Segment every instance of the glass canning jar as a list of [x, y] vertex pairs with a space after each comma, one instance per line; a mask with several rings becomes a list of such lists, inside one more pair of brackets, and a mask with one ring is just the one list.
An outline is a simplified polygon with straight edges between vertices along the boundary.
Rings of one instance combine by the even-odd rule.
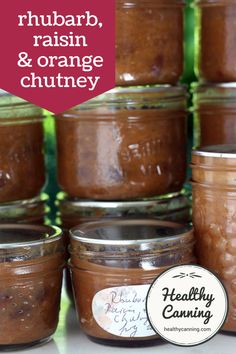
[[[76, 198], [72, 198], [60, 191], [57, 196], [56, 204], [59, 211], [57, 215], [57, 225], [63, 228], [65, 235], [67, 235], [70, 229], [83, 223], [105, 219], [125, 217], [130, 218], [138, 217], [141, 218], [156, 218], [160, 220], [177, 221], [175, 222], [186, 223], [191, 220], [191, 206], [190, 195], [185, 192], [166, 195], [159, 197], [141, 200], [131, 201], [98, 201], [80, 200]], [[70, 299], [73, 300], [73, 295], [70, 274], [67, 268], [65, 277], [66, 281], [66, 287], [67, 293]]]
[[235, 44], [236, 40], [236, 23], [235, 19], [236, 15], [236, 4], [235, 0], [195, 0], [196, 22], [196, 57], [195, 68], [196, 74], [201, 80], [211, 82], [231, 82], [236, 81], [236, 48]]
[[216, 146], [211, 146], [193, 151], [192, 156], [192, 182], [193, 204], [193, 224], [195, 229], [197, 258], [202, 265], [217, 273], [225, 285], [229, 298], [229, 311], [227, 319], [222, 330], [236, 332], [236, 145], [218, 145]]
[[[71, 256], [70, 263], [76, 306], [82, 330], [93, 340], [106, 344], [127, 345], [138, 345], [151, 343], [159, 337], [152, 329], [147, 318], [145, 307], [145, 301], [150, 285], [159, 274], [170, 266], [194, 262], [193, 249], [194, 240], [191, 226], [185, 226], [171, 222], [148, 219], [128, 219], [113, 220], [88, 223], [72, 229], [70, 233], [70, 249]], [[128, 325], [132, 320], [132, 326]], [[133, 298], [137, 300], [132, 302]]]
[[183, 32], [184, 24], [184, 0], [117, 0], [116, 4], [116, 85], [125, 86], [153, 84], [173, 84], [177, 83], [183, 71], [183, 48], [184, 36]]
[[236, 83], [228, 83], [224, 84], [192, 84], [193, 100], [194, 122], [195, 127], [194, 132], [194, 138], [195, 146], [203, 146], [223, 144], [232, 144], [236, 143]]
[[39, 194], [45, 182], [45, 172], [43, 146], [44, 139], [43, 124], [43, 116], [42, 109], [31, 104], [17, 97], [11, 95], [1, 90], [0, 93], [0, 203], [6, 202], [33, 198]]
[[38, 196], [32, 199], [23, 200], [19, 201], [4, 203], [0, 203], [0, 224], [6, 223], [11, 224], [9, 223], [32, 224], [41, 224], [48, 223], [47, 216], [49, 212], [49, 206], [47, 204], [49, 198], [48, 194], [43, 193]]
[[172, 87], [168, 86], [117, 88], [110, 91], [55, 117], [57, 142], [57, 169], [58, 181], [61, 189], [73, 197], [78, 197], [82, 199], [103, 200], [117, 200], [138, 199], [180, 191], [185, 180], [186, 170], [186, 125], [187, 121], [186, 102], [187, 95], [185, 87], [180, 86]]
[[0, 350], [6, 350], [19, 349], [48, 341], [56, 329], [58, 321], [62, 278], [62, 273], [65, 261], [64, 252], [64, 243], [62, 239], [62, 234], [60, 229], [56, 227], [28, 225], [5, 224], [7, 225], [0, 225], [0, 308], [1, 315], [0, 328]]

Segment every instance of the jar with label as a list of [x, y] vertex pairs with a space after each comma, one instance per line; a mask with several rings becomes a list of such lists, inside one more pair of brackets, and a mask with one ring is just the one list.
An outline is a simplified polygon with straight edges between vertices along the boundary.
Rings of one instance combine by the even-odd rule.
[[195, 71], [200, 80], [211, 82], [231, 82], [236, 81], [236, 48], [235, 44], [236, 40], [236, 24], [235, 20], [236, 14], [236, 4], [234, 0], [195, 0], [196, 22], [196, 56]]
[[117, 0], [116, 5], [116, 85], [125, 86], [153, 84], [176, 84], [183, 72], [183, 48], [184, 36], [183, 32], [184, 26], [184, 10], [185, 0], [132, 0], [128, 1], [122, 0]]
[[48, 341], [56, 330], [59, 314], [62, 277], [63, 268], [65, 263], [64, 246], [61, 230], [57, 227], [8, 224], [0, 226], [0, 307], [1, 311], [0, 332], [0, 350], [10, 350], [21, 349]]
[[145, 198], [180, 191], [184, 183], [186, 174], [186, 125], [187, 121], [186, 102], [187, 95], [185, 87], [155, 86], [150, 87], [116, 88], [87, 102], [56, 116], [57, 156], [58, 181], [61, 189], [73, 197], [95, 200], [121, 200]]
[[45, 183], [45, 172], [43, 146], [44, 139], [43, 124], [43, 118], [42, 109], [35, 106], [30, 103], [25, 101], [20, 98], [13, 96], [3, 91], [0, 91], [0, 203], [33, 198], [39, 194]]
[[[191, 203], [189, 193], [185, 192], [167, 195], [159, 197], [135, 201], [97, 201], [81, 200], [67, 196], [64, 192], [60, 192], [57, 196], [56, 204], [59, 211], [57, 217], [57, 224], [62, 227], [66, 236], [72, 227], [79, 225], [86, 222], [98, 221], [100, 219], [105, 219], [125, 217], [130, 218], [136, 217], [143, 218], [156, 218], [160, 220], [177, 221], [175, 222], [186, 223], [191, 220]], [[70, 275], [66, 268], [66, 287], [67, 293], [70, 299], [73, 300], [73, 296]]]
[[192, 158], [192, 179], [193, 201], [193, 221], [195, 232], [197, 257], [201, 265], [215, 272], [222, 281], [226, 288], [229, 299], [229, 312], [225, 323], [223, 329], [227, 331], [236, 332], [236, 145], [219, 145], [215, 146], [211, 146], [193, 151]]
[[120, 218], [108, 221], [102, 221], [84, 224], [71, 230], [70, 247], [71, 258], [70, 263], [77, 310], [82, 330], [94, 341], [106, 344], [125, 346], [147, 344], [155, 341], [158, 337], [151, 327], [146, 314], [145, 301], [150, 285], [161, 272], [171, 266], [194, 262], [193, 249], [194, 239], [191, 227], [171, 222], [146, 219], [135, 219], [129, 220]]
[[195, 146], [203, 146], [223, 144], [232, 144], [236, 143], [236, 83], [228, 83], [224, 84], [192, 84], [193, 97], [194, 125], [195, 125], [194, 134], [194, 140]]
[[49, 206], [46, 205], [49, 199], [48, 194], [43, 193], [36, 197], [36, 198], [6, 203], [0, 203], [0, 224], [6, 223], [35, 224], [41, 224], [48, 223], [47, 216], [49, 212]]

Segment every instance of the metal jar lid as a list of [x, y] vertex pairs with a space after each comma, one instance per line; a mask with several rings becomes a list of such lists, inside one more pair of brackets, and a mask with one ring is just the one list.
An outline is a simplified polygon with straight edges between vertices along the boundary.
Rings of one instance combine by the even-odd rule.
[[[34, 120], [38, 120], [43, 118], [43, 109], [39, 107], [34, 105], [18, 96], [15, 96], [3, 90], [0, 90], [0, 118], [4, 121], [7, 119], [16, 119], [23, 118], [27, 119], [30, 118]], [[4, 123], [0, 121], [0, 125]]]
[[182, 191], [184, 192], [170, 194], [159, 197], [128, 201], [95, 201], [83, 200], [69, 197], [69, 196], [62, 192], [58, 193], [56, 204], [62, 217], [78, 216], [87, 217], [95, 217], [118, 216], [132, 216], [138, 214], [152, 215], [156, 214], [158, 216], [165, 215], [171, 213], [176, 212], [190, 208], [189, 192]]
[[193, 94], [193, 98], [194, 108], [198, 108], [199, 105], [204, 104], [230, 104], [236, 104], [236, 85], [235, 81], [230, 83], [212, 84], [207, 83], [205, 84], [193, 83], [191, 86], [191, 91]]
[[86, 111], [92, 109], [102, 108], [103, 112], [107, 109], [121, 109], [123, 108], [132, 110], [139, 109], [185, 109], [186, 107], [188, 95], [187, 88], [183, 85], [172, 86], [170, 85], [154, 85], [152, 86], [143, 86], [121, 87], [117, 87], [98, 96], [63, 113], [63, 117], [73, 117], [73, 113], [77, 112], [77, 119], [78, 117], [78, 111]]
[[0, 262], [8, 262], [26, 260], [37, 258], [42, 256], [49, 255], [53, 254], [59, 251], [64, 251], [64, 246], [62, 238], [62, 230], [56, 226], [34, 225], [3, 224], [0, 227]]
[[218, 6], [231, 5], [235, 5], [235, 1], [233, 0], [193, 0], [195, 5], [204, 7], [209, 6]]
[[119, 256], [120, 253], [128, 252], [127, 256], [130, 256], [133, 251], [144, 253], [157, 251], [159, 252], [163, 252], [186, 247], [193, 244], [194, 240], [193, 234], [193, 230], [190, 226], [178, 224], [173, 222], [162, 221], [151, 219], [124, 219], [120, 218], [119, 220], [116, 219], [112, 219], [108, 221], [101, 221], [82, 224], [80, 227], [76, 227], [70, 230], [70, 237], [72, 242], [71, 251], [73, 254], [73, 242], [77, 242], [82, 245], [83, 252], [90, 252], [93, 248], [93, 251], [113, 253], [114, 257]]
[[[202, 147], [192, 151], [192, 156], [198, 156], [214, 158], [219, 158], [236, 159], [236, 145], [224, 144], [222, 145], [213, 145], [205, 147]], [[235, 163], [235, 169], [236, 167], [236, 161]]]
[[187, 3], [186, 2], [185, 0], [141, 0], [143, 1], [135, 0], [128, 0], [130, 1], [124, 0], [117, 0], [116, 4], [117, 4], [118, 7], [126, 8], [130, 8], [143, 7], [152, 9], [156, 7], [180, 7], [178, 6], [185, 7], [183, 6]]
[[49, 211], [49, 207], [47, 205], [48, 199], [49, 201], [49, 196], [45, 193], [41, 193], [40, 195], [34, 198], [30, 199], [15, 201], [14, 202], [2, 203], [0, 205], [0, 224], [2, 221], [9, 220], [7, 221], [12, 220], [24, 219], [28, 217], [38, 216], [42, 216], [46, 215]]

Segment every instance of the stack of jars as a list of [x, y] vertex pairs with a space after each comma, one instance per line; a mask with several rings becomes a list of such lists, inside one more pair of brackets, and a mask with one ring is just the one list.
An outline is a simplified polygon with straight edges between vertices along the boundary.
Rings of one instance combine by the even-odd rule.
[[44, 150], [43, 147], [44, 142], [43, 119], [43, 115], [41, 109], [17, 97], [11, 95], [3, 91], [0, 91], [0, 223], [43, 224], [48, 210], [47, 204], [48, 196], [41, 192], [45, 182]]
[[56, 117], [57, 152], [58, 160], [58, 181], [61, 188], [65, 193], [58, 196], [59, 215], [64, 226], [70, 227], [83, 221], [90, 221], [99, 217], [142, 215], [146, 216], [155, 215], [163, 219], [171, 219], [177, 221], [186, 221], [189, 217], [189, 200], [181, 191], [185, 181], [186, 165], [186, 134], [187, 114], [186, 109], [187, 93], [185, 87], [178, 84], [183, 68], [183, 22], [184, 0], [128, 1], [118, 0], [116, 11], [116, 88], [103, 94]]
[[154, 217], [164, 220], [172, 220], [186, 223], [190, 217], [190, 205], [188, 197], [182, 191], [186, 176], [187, 134], [187, 90], [178, 83], [183, 71], [183, 44], [184, 10], [185, 2], [181, 0], [134, 0], [128, 1], [118, 0], [116, 10], [116, 88], [59, 115], [55, 119], [56, 128], [57, 148], [58, 183], [64, 193], [59, 193], [57, 202], [59, 213], [60, 225], [67, 229], [86, 221], [94, 221], [99, 218], [122, 217]]
[[207, 0], [195, 0], [196, 24], [196, 52], [195, 71], [200, 83], [193, 83], [193, 95], [195, 118], [195, 146], [203, 146], [219, 144], [236, 144], [236, 49], [235, 43], [236, 39], [236, 24], [235, 20], [236, 12], [236, 3], [232, 0], [219, 0], [215, 1]]
[[236, 165], [236, 145], [231, 145], [236, 143], [236, 48], [235, 44], [236, 38], [236, 2], [232, 0], [195, 0], [197, 43], [196, 70], [199, 80], [199, 84], [193, 84], [193, 92], [195, 119], [195, 144], [200, 147], [193, 151], [192, 162], [193, 210], [193, 222], [195, 230], [197, 255], [200, 264], [217, 273], [227, 289], [229, 301], [229, 310], [226, 322], [222, 329], [236, 333], [236, 281], [235, 277], [236, 261], [235, 251], [236, 241], [235, 237], [236, 223], [236, 181], [235, 177]]

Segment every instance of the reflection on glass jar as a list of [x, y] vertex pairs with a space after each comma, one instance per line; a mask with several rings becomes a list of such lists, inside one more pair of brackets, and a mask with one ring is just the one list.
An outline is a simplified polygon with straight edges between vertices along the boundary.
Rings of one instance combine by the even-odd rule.
[[159, 84], [173, 84], [177, 83], [183, 71], [183, 20], [184, 0], [132, 0], [128, 1], [122, 0], [118, 0], [116, 8], [116, 84], [121, 86], [134, 85]]
[[217, 82], [227, 82], [236, 81], [236, 48], [235, 44], [236, 40], [236, 23], [235, 19], [236, 15], [236, 4], [234, 0], [195, 0], [196, 10], [196, 42], [197, 46], [196, 55], [196, 74], [202, 81]]
[[[167, 195], [159, 197], [136, 201], [96, 201], [80, 200], [76, 198], [72, 198], [61, 192], [57, 195], [56, 205], [59, 211], [57, 217], [57, 224], [62, 227], [66, 236], [71, 228], [87, 222], [96, 221], [100, 219], [105, 219], [125, 217], [129, 218], [133, 217], [146, 218], [156, 218], [160, 220], [177, 221], [175, 222], [185, 223], [189, 222], [191, 218], [191, 205], [189, 193], [185, 193], [185, 192]], [[66, 287], [67, 293], [70, 299], [73, 300], [73, 296], [70, 275], [68, 269], [66, 269]]]
[[156, 86], [155, 87], [114, 89], [60, 115], [55, 118], [56, 124], [58, 168], [58, 179], [60, 187], [71, 196], [75, 197], [99, 200], [118, 200], [143, 198], [180, 191], [185, 180], [186, 166], [186, 91], [184, 87]]
[[229, 331], [236, 332], [236, 238], [236, 145], [218, 145], [193, 151], [192, 159], [193, 199], [193, 222], [195, 231], [197, 256], [200, 264], [217, 273], [225, 285], [229, 298], [229, 313], [223, 329]]
[[0, 276], [1, 280], [0, 287], [0, 308], [1, 312], [0, 331], [0, 350], [6, 350], [19, 349], [48, 341], [56, 329], [58, 321], [62, 278], [62, 273], [65, 261], [64, 254], [64, 244], [62, 237], [61, 230], [58, 228], [46, 226], [20, 225], [11, 224], [7, 225], [0, 225]]
[[58, 221], [64, 229], [68, 229], [86, 222], [97, 221], [102, 218], [131, 217], [139, 217], [143, 218], [148, 217], [155, 218], [162, 220], [174, 221], [184, 223], [190, 221], [191, 207], [190, 197], [188, 193], [184, 192], [166, 195], [154, 198], [131, 201], [97, 201], [81, 200], [77, 198], [72, 198], [60, 191], [57, 196], [56, 204], [59, 211], [58, 214]]
[[32, 198], [38, 195], [45, 183], [45, 178], [43, 146], [44, 135], [43, 132], [43, 117], [41, 109], [17, 97], [11, 95], [3, 91], [0, 91], [0, 203], [5, 202], [27, 199]]
[[194, 123], [195, 127], [194, 132], [194, 140], [195, 146], [204, 146], [222, 144], [234, 144], [236, 141], [236, 83], [230, 83], [226, 84], [193, 84], [192, 86], [194, 107], [193, 106], [194, 114]]
[[162, 271], [174, 265], [194, 262], [193, 249], [193, 232], [191, 228], [171, 222], [146, 219], [135, 219], [129, 220], [120, 218], [108, 221], [103, 221], [84, 224], [71, 230], [70, 248], [71, 258], [70, 262], [76, 305], [82, 329], [91, 339], [105, 344], [128, 345], [144, 344], [159, 338], [152, 329], [147, 318], [145, 306], [145, 300], [150, 285]]
[[43, 193], [36, 197], [36, 198], [6, 203], [0, 203], [0, 224], [6, 223], [11, 224], [9, 223], [32, 224], [41, 224], [48, 223], [47, 215], [49, 212], [49, 208], [47, 204], [49, 198], [47, 194]]

